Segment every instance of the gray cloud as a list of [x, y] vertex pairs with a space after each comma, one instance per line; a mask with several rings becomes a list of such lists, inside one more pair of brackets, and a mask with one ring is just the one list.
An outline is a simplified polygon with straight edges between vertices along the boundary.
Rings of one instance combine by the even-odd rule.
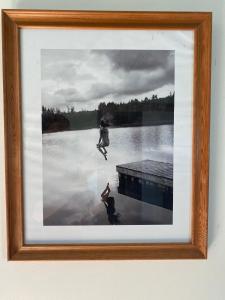
[[174, 51], [164, 50], [160, 51], [136, 50], [93, 50], [98, 56], [105, 55], [110, 61], [113, 67], [112, 72], [116, 72], [121, 79], [121, 82], [115, 86], [112, 84], [95, 83], [91, 88], [91, 93], [95, 98], [110, 95], [114, 95], [118, 96], [123, 95], [136, 95], [157, 89], [167, 84], [174, 84]]
[[126, 98], [146, 94], [158, 89], [162, 90], [164, 86], [174, 86], [174, 51], [166, 50], [42, 50], [42, 104], [48, 106], [61, 107], [71, 105], [75, 106], [75, 109], [92, 109], [96, 107], [98, 103], [110, 97], [115, 101], [120, 101]]
[[64, 98], [62, 99], [67, 99], [68, 102], [72, 101], [78, 97], [79, 97], [79, 95], [78, 91], [74, 88], [66, 88], [68, 89], [63, 89], [57, 90], [54, 94], [54, 96]]
[[107, 56], [111, 61], [115, 69], [120, 68], [126, 71], [141, 70], [150, 70], [154, 69], [163, 68], [161, 69], [167, 68], [169, 61], [172, 57], [173, 60], [173, 51], [167, 50], [159, 50], [155, 51], [143, 50], [106, 50], [95, 50], [95, 54], [103, 55]]

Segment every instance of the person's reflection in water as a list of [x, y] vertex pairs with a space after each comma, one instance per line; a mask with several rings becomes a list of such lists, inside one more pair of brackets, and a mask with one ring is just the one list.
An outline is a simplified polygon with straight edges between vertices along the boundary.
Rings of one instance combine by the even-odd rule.
[[120, 224], [119, 217], [120, 216], [116, 213], [115, 206], [115, 202], [114, 197], [109, 197], [110, 191], [111, 191], [109, 187], [109, 182], [104, 190], [101, 195], [101, 199], [104, 204], [105, 205], [109, 223], [112, 225]]

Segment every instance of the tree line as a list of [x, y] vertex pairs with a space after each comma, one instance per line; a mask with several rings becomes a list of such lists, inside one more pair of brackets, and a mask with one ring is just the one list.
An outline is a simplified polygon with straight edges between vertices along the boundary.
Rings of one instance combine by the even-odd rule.
[[99, 127], [100, 121], [101, 119], [105, 119], [112, 127], [141, 126], [145, 126], [169, 124], [173, 124], [174, 114], [174, 94], [171, 94], [163, 98], [159, 98], [155, 94], [151, 98], [145, 97], [143, 100], [133, 99], [128, 102], [117, 103], [113, 101], [105, 101], [98, 104], [98, 109], [92, 110], [75, 111], [75, 107], [68, 108], [68, 111], [62, 111], [58, 109], [42, 107], [42, 133], [69, 130], [76, 130], [96, 128]]

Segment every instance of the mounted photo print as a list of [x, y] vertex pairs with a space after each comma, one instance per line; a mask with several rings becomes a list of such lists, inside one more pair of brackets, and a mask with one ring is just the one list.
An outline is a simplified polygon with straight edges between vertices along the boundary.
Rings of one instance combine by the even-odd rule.
[[173, 139], [174, 117], [174, 96], [175, 92], [174, 79], [175, 63], [174, 50], [61, 50], [41, 49], [42, 89], [43, 194], [43, 225], [137, 225], [172, 224], [173, 208]]
[[145, 259], [178, 258], [206, 258], [207, 250], [208, 160], [211, 44], [211, 13], [115, 12], [53, 11], [5, 10], [3, 14], [3, 45], [6, 157], [6, 175], [8, 230], [8, 255], [10, 260], [69, 259]]

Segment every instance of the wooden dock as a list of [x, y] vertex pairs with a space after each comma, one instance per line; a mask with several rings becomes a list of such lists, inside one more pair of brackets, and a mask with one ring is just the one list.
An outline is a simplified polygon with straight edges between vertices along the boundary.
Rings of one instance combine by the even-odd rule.
[[142, 160], [144, 161], [133, 162], [116, 166], [117, 171], [119, 176], [119, 181], [118, 192], [136, 199], [169, 209], [173, 210], [173, 164], [169, 163], [160, 162], [151, 160]]

